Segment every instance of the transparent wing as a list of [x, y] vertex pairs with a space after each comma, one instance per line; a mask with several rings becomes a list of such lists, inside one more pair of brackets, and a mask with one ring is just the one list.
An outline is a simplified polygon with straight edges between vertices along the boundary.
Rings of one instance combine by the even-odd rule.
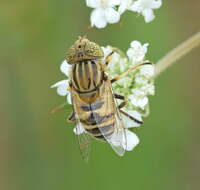
[[[115, 100], [113, 95], [112, 88], [110, 81], [105, 81], [104, 88], [100, 93], [100, 97], [103, 99], [105, 107], [102, 110], [101, 108], [100, 114], [106, 116], [108, 116], [112, 110], [113, 115], [112, 119], [115, 121], [113, 122], [114, 132], [111, 134], [113, 135], [108, 135], [108, 129], [105, 129], [105, 127], [100, 127], [101, 123], [99, 121], [98, 114], [93, 114], [94, 116], [99, 130], [106, 140], [111, 146], [114, 151], [120, 156], [123, 156], [125, 152], [127, 144], [125, 127], [124, 126], [123, 121], [119, 112], [116, 101]], [[91, 104], [91, 111], [94, 110], [95, 110]]]
[[77, 113], [77, 104], [76, 97], [73, 91], [71, 91], [72, 102], [73, 108], [75, 115], [76, 124], [75, 128], [76, 126], [76, 130], [75, 132], [77, 136], [80, 150], [83, 160], [88, 161], [89, 157], [89, 155], [91, 147], [91, 137], [84, 129], [84, 128], [81, 123], [79, 117]]

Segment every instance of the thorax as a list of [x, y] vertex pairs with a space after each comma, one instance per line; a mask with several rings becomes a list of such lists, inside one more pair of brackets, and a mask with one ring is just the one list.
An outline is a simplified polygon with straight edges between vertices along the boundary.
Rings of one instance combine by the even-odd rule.
[[86, 92], [92, 93], [102, 84], [103, 76], [104, 74], [102, 66], [101, 60], [86, 60], [88, 61], [84, 61], [76, 63], [72, 66], [72, 72], [71, 83], [73, 88], [77, 91], [81, 93], [88, 93]]

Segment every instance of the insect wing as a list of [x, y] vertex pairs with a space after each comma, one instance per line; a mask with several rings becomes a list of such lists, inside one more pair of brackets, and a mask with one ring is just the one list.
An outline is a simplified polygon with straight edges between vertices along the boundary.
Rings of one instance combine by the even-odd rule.
[[88, 161], [89, 157], [89, 155], [91, 147], [91, 136], [85, 131], [83, 126], [80, 121], [79, 117], [77, 113], [77, 107], [76, 96], [73, 92], [72, 90], [71, 93], [73, 109], [75, 114], [76, 125], [76, 129], [75, 127], [76, 131], [75, 132], [77, 136], [80, 150], [82, 156], [85, 161]]
[[[104, 85], [105, 88], [100, 96], [103, 96], [105, 107], [101, 113], [102, 115], [106, 116], [110, 115], [109, 110], [112, 110], [114, 114], [114, 121], [113, 125], [114, 131], [112, 134], [113, 135], [108, 135], [107, 130], [105, 130], [105, 128], [100, 126], [99, 118], [97, 117], [98, 115], [97, 114], [93, 114], [99, 130], [106, 140], [111, 146], [114, 151], [120, 156], [123, 156], [125, 152], [127, 144], [125, 128], [120, 114], [117, 107], [117, 104], [114, 98], [110, 81], [106, 81]], [[91, 111], [94, 110], [91, 104]]]

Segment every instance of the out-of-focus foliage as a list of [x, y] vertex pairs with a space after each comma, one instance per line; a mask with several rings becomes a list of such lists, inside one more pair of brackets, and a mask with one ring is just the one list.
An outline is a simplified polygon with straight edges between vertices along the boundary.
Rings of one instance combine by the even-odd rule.
[[186, 0], [181, 1], [177, 0], [163, 2], [162, 8], [158, 10], [156, 19], [151, 24], [145, 24], [142, 17], [135, 17], [131, 13], [124, 14], [121, 24], [111, 25], [104, 30], [88, 29], [90, 9], [86, 7], [84, 1], [72, 0], [55, 1], [51, 0], [39, 1], [27, 1], [23, 0], [15, 1], [8, 1], [2, 0], [0, 8], [0, 131], [0, 190], [44, 190], [67, 189], [87, 190], [92, 189], [119, 190], [123, 189], [154, 190], [174, 189], [178, 190], [191, 189], [199, 189], [200, 185], [199, 178], [200, 173], [199, 166], [200, 155], [199, 150], [199, 124], [200, 104], [199, 98], [200, 90], [198, 85], [200, 68], [199, 63], [200, 58], [198, 48], [174, 66], [160, 76], [156, 82], [156, 95], [151, 98], [151, 115], [145, 120], [145, 124], [136, 132], [140, 138], [141, 143], [133, 152], [129, 152], [122, 158], [117, 157], [110, 147], [103, 143], [94, 143], [89, 163], [85, 164], [81, 159], [76, 138], [72, 131], [74, 125], [66, 123], [65, 119], [72, 109], [69, 107], [54, 115], [49, 114], [52, 108], [62, 103], [66, 100], [58, 97], [54, 90], [50, 89], [50, 85], [63, 78], [59, 71], [59, 66], [68, 47], [81, 35], [87, 34], [88, 38], [102, 45], [110, 44], [125, 50], [132, 40], [137, 40], [150, 43], [148, 59], [156, 61], [172, 48], [198, 30], [200, 14], [199, 10], [200, 4], [198, 0], [194, 0], [192, 3]]

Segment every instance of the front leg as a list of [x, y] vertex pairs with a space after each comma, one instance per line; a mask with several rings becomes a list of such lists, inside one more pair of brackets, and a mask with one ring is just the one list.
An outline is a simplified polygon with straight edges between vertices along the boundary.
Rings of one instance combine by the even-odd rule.
[[111, 83], [113, 83], [123, 78], [129, 74], [131, 72], [139, 68], [144, 65], [152, 65], [152, 63], [150, 62], [146, 62], [139, 64], [135, 65], [129, 69], [125, 72], [118, 76], [112, 79], [111, 78]]
[[113, 49], [112, 52], [108, 54], [106, 58], [105, 59], [105, 65], [107, 66], [111, 60], [111, 57], [115, 51]]

